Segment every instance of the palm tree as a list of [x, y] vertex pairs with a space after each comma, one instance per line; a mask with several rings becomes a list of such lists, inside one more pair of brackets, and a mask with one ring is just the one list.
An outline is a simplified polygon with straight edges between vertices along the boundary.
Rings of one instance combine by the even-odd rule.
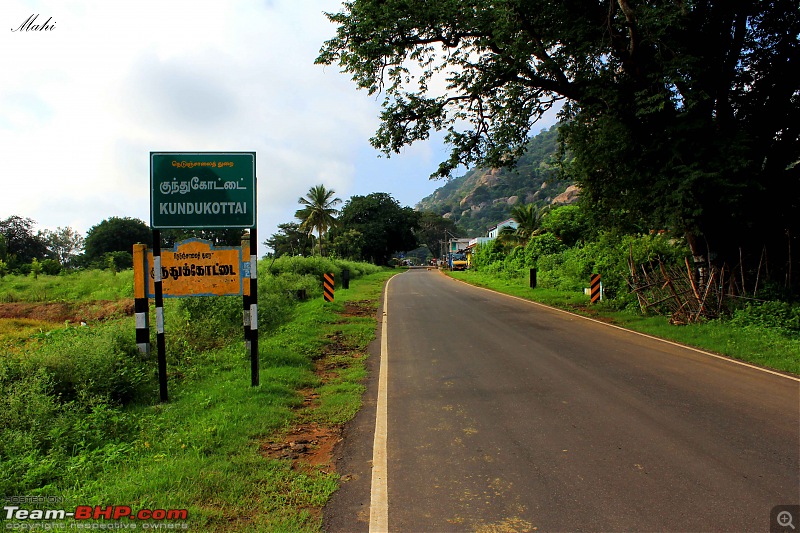
[[518, 226], [515, 233], [522, 239], [526, 240], [535, 235], [538, 234], [544, 213], [546, 212], [546, 208], [542, 209], [537, 208], [534, 204], [528, 204], [524, 205], [517, 205], [513, 207], [510, 214], [513, 219], [517, 222]]
[[300, 197], [298, 201], [304, 207], [295, 213], [295, 217], [301, 221], [300, 229], [306, 231], [308, 235], [312, 236], [316, 229], [319, 240], [320, 255], [323, 255], [322, 242], [322, 235], [337, 223], [335, 217], [338, 211], [333, 207], [342, 202], [340, 198], [333, 198], [335, 191], [326, 189], [324, 185], [321, 184], [316, 186], [311, 187], [305, 197]]

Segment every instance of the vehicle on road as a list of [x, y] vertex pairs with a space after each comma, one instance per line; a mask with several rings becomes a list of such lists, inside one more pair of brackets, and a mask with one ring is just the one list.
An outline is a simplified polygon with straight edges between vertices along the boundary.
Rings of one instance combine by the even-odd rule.
[[466, 270], [468, 265], [466, 255], [465, 253], [452, 253], [451, 256], [451, 270]]

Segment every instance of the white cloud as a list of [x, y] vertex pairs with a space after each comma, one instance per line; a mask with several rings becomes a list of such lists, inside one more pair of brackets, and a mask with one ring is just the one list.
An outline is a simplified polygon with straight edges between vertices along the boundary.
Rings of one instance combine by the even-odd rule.
[[[367, 142], [377, 129], [380, 100], [355, 90], [354, 84], [336, 68], [313, 65], [321, 44], [336, 32], [322, 12], [341, 10], [341, 0], [241, 0], [228, 2], [193, 0], [41, 0], [3, 0], [0, 4], [0, 141], [2, 156], [0, 219], [15, 214], [34, 218], [42, 229], [69, 225], [82, 233], [109, 216], [133, 216], [149, 222], [149, 151], [256, 151], [259, 189], [259, 241], [269, 237], [279, 223], [292, 220], [299, 198], [312, 186], [323, 182], [345, 200], [354, 193], [387, 192], [410, 206], [443, 183], [427, 181], [444, 155], [439, 134], [428, 143], [419, 143], [388, 159], [380, 158]], [[47, 32], [10, 32], [33, 14], [55, 21], [55, 29]]]
[[[5, 0], [0, 7], [0, 45], [5, 52], [0, 56], [0, 143], [4, 152], [0, 218], [15, 214], [33, 217], [42, 228], [70, 225], [82, 232], [110, 215], [133, 216], [149, 221], [149, 151], [257, 151], [260, 231], [266, 238], [281, 221], [291, 220], [299, 198], [314, 184], [324, 183], [344, 198], [353, 187], [357, 172], [355, 158], [377, 125], [377, 103], [354, 90], [354, 86], [334, 69], [312, 64], [323, 41], [333, 35], [334, 28], [321, 13], [340, 10], [337, 0], [295, 2], [288, 0], [270, 2], [126, 1], [54, 1], [30, 2]], [[38, 23], [52, 17], [56, 27], [49, 32], [11, 32], [32, 14], [39, 14]]]

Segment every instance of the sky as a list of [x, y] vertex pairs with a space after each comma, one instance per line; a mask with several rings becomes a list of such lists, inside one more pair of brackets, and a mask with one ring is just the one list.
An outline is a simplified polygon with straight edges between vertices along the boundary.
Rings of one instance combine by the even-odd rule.
[[[37, 230], [69, 226], [85, 235], [92, 226], [111, 216], [135, 217], [150, 223], [150, 151], [200, 152], [205, 151], [256, 151], [258, 187], [258, 239], [261, 243], [278, 230], [277, 224], [293, 221], [298, 199], [317, 183], [333, 189], [341, 200], [378, 191], [391, 194], [401, 205], [412, 206], [445, 183], [428, 179], [448, 153], [438, 134], [387, 159], [368, 143], [378, 126], [381, 96], [368, 96], [334, 66], [313, 65], [321, 46], [337, 29], [323, 14], [342, 10], [340, 0], [248, 0], [220, 1], [80, 0], [35, 1], [2, 0], [0, 8], [0, 220], [15, 214], [35, 220]], [[50, 27], [44, 31], [17, 31], [26, 20], [37, 14], [34, 24]], [[268, 250], [260, 243], [259, 256]]]

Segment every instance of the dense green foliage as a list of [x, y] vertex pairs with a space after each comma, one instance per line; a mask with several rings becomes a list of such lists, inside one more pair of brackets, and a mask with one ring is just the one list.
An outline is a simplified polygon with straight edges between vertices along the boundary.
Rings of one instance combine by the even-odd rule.
[[428, 139], [431, 130], [445, 130], [452, 152], [436, 173], [445, 177], [461, 165], [509, 166], [523, 154], [532, 125], [558, 101], [563, 101], [561, 133], [572, 155], [564, 169], [583, 189], [595, 223], [616, 231], [666, 229], [685, 237], [695, 257], [736, 265], [743, 247], [745, 261], [754, 269], [764, 245], [768, 248], [775, 277], [790, 277], [790, 249], [798, 250], [800, 195], [800, 68], [800, 13], [796, 0], [746, 1], [705, 0], [694, 2], [552, 2], [548, 0], [511, 0], [497, 3], [471, 0], [408, 3], [403, 0], [353, 0], [328, 18], [336, 25], [336, 35], [322, 46], [317, 63], [339, 65], [362, 90], [385, 94], [380, 125], [371, 143], [386, 153], [395, 153], [414, 141]]
[[264, 244], [270, 248], [274, 257], [279, 257], [285, 255], [296, 256], [294, 255], [305, 256], [311, 255], [313, 248], [313, 239], [309, 236], [307, 232], [300, 230], [300, 223], [291, 222], [278, 224], [279, 231], [264, 241]]
[[91, 227], [84, 241], [85, 255], [85, 262], [90, 265], [92, 264], [104, 266], [106, 254], [116, 252], [132, 254], [133, 244], [142, 243], [152, 246], [152, 231], [146, 223], [138, 219], [127, 217], [110, 217]]
[[415, 232], [419, 226], [419, 214], [408, 207], [401, 207], [399, 203], [387, 193], [373, 193], [365, 196], [353, 196], [345, 204], [341, 211], [338, 221], [338, 228], [335, 233], [334, 238], [346, 231], [355, 230], [362, 236], [360, 253], [350, 258], [366, 260], [379, 265], [387, 265], [395, 252], [416, 249], [418, 244]]
[[606, 295], [617, 307], [638, 306], [636, 298], [630, 294], [628, 287], [629, 270], [628, 261], [631, 255], [635, 264], [661, 260], [667, 265], [682, 264], [689, 251], [681, 239], [665, 234], [625, 234], [616, 232], [602, 231], [590, 239], [579, 241], [573, 236], [565, 243], [562, 236], [570, 236], [580, 225], [581, 215], [579, 206], [563, 206], [551, 210], [541, 219], [541, 226], [548, 231], [533, 236], [523, 245], [507, 244], [500, 238], [478, 246], [473, 263], [477, 270], [509, 277], [527, 277], [530, 269], [536, 267], [538, 284], [542, 287], [581, 292], [587, 286], [591, 273], [601, 273]]
[[133, 447], [129, 439], [134, 426], [129, 417], [119, 409], [145, 392], [151, 381], [144, 364], [138, 355], [131, 328], [128, 324], [115, 323], [94, 328], [70, 327], [45, 332], [30, 345], [30, 349], [5, 354], [0, 360], [0, 468], [0, 490], [5, 494], [31, 494], [50, 489], [64, 477], [74, 482], [103, 470], [104, 464], [120, 459]]
[[7, 263], [9, 269], [13, 270], [24, 264], [29, 264], [35, 258], [41, 260], [49, 256], [45, 236], [41, 231], [34, 233], [35, 220], [14, 215], [0, 221], [0, 234], [2, 238], [0, 245], [0, 259]]

